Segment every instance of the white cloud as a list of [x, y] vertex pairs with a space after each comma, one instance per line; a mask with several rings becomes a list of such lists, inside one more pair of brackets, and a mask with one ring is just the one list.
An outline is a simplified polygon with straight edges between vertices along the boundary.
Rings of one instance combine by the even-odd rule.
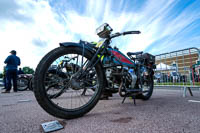
[[[43, 0], [38, 1], [32, 0], [19, 0], [21, 1], [13, 0], [4, 0], [3, 5], [8, 7], [9, 11], [13, 9], [14, 13], [7, 12], [7, 17], [1, 13], [0, 14], [1, 25], [0, 26], [1, 47], [0, 52], [1, 53], [0, 60], [0, 71], [3, 66], [3, 62], [11, 49], [16, 49], [22, 61], [22, 66], [30, 66], [35, 68], [41, 58], [52, 49], [58, 46], [58, 42], [71, 41], [80, 41], [77, 39], [82, 39], [86, 41], [96, 41], [100, 38], [95, 34], [95, 29], [100, 25], [105, 22], [109, 23], [114, 30], [114, 32], [121, 32], [125, 30], [139, 30], [143, 33], [139, 35], [131, 35], [126, 37], [122, 37], [114, 40], [113, 44], [119, 47], [123, 52], [134, 51], [140, 51], [145, 49], [152, 43], [165, 37], [170, 37], [175, 35], [193, 21], [199, 18], [199, 14], [198, 9], [192, 10], [192, 7], [199, 2], [195, 2], [185, 9], [175, 18], [169, 21], [167, 17], [173, 8], [177, 5], [178, 1], [154, 0], [148, 0], [136, 11], [134, 11], [134, 4], [130, 12], [125, 11], [127, 4], [126, 6], [122, 0], [118, 4], [124, 7], [122, 11], [114, 11], [113, 2], [117, 1], [96, 0], [98, 1], [90, 0], [86, 1], [85, 6], [85, 10], [81, 13], [70, 7], [71, 10], [66, 9], [54, 9], [47, 1]], [[161, 44], [160, 43], [160, 48], [166, 48], [173, 45], [175, 43], [181, 43], [181, 37], [176, 38], [178, 39], [170, 38]], [[63, 4], [69, 1], [58, 1]], [[198, 41], [198, 37], [194, 37], [196, 42]], [[191, 29], [187, 29], [189, 33]], [[156, 51], [155, 47], [152, 51]], [[62, 22], [58, 20], [63, 20]], [[59, 8], [59, 6], [55, 7]]]
[[88, 41], [93, 41], [97, 39], [98, 39], [95, 33], [95, 30], [97, 26], [97, 23], [95, 19], [91, 17], [83, 16], [81, 16], [75, 12], [71, 11], [73, 12], [66, 12], [65, 14], [66, 16], [63, 15], [63, 16], [65, 20], [67, 31], [73, 35], [77, 34], [78, 35], [82, 36], [83, 38], [81, 39], [86, 39]]
[[[58, 17], [56, 13], [53, 12], [48, 2], [44, 1], [40, 1], [36, 2], [36, 1], [21, 0], [19, 1], [15, 1], [16, 3], [19, 7], [17, 11], [22, 16], [29, 16], [32, 20], [33, 21], [25, 22], [16, 18], [13, 20], [7, 19], [6, 21], [6, 17], [3, 21], [3, 25], [0, 25], [1, 46], [0, 53], [1, 53], [0, 60], [0, 69], [3, 68], [3, 63], [5, 59], [9, 54], [9, 53], [12, 49], [16, 50], [18, 54], [17, 54], [21, 59], [22, 63], [21, 66], [30, 66], [34, 68], [36, 67], [36, 66], [44, 55], [52, 49], [59, 46], [59, 42], [65, 41], [69, 41], [73, 40], [71, 35], [66, 33], [66, 29], [64, 25], [57, 21], [56, 17]], [[43, 41], [47, 43], [47, 46], [43, 47], [37, 46], [33, 44], [33, 39], [38, 39]]]

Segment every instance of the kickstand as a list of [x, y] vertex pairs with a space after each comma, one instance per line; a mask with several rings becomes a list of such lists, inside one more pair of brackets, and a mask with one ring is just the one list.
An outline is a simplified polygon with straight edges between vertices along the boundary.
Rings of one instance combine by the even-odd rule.
[[87, 89], [85, 87], [81, 95], [84, 96], [85, 96], [86, 91]]
[[136, 107], [136, 101], [135, 96], [131, 97], [133, 98], [134, 104]]
[[123, 104], [126, 98], [126, 95], [123, 99], [122, 104]]

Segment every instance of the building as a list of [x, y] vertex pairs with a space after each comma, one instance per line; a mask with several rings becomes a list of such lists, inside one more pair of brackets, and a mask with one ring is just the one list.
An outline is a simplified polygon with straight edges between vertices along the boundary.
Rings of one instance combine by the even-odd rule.
[[[175, 71], [181, 75], [185, 75], [189, 78], [191, 79], [191, 75], [198, 74], [199, 76], [200, 71], [200, 67], [198, 64], [200, 60], [200, 50], [196, 48], [187, 48], [189, 49], [185, 49], [171, 52], [167, 53], [159, 54], [161, 55], [156, 55], [156, 64], [159, 68], [159, 69], [156, 70], [157, 72], [164, 73], [169, 75], [170, 73]], [[160, 68], [161, 67], [162, 67], [163, 66], [167, 68]], [[166, 65], [161, 65], [161, 64], [165, 64]], [[160, 64], [160, 67], [159, 66]]]

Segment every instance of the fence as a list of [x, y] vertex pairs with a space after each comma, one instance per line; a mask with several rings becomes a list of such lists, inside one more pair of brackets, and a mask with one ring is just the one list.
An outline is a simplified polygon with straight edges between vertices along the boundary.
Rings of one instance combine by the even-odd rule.
[[197, 48], [191, 47], [193, 48], [189, 48], [185, 49], [162, 54], [156, 55], [156, 67], [157, 67], [155, 71], [154, 82], [155, 86], [170, 86], [186, 88], [196, 87], [200, 88], [200, 50]]

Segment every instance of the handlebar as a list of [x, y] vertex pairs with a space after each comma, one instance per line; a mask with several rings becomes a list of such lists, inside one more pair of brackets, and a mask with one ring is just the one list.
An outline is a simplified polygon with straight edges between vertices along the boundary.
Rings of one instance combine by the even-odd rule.
[[111, 35], [110, 34], [110, 39], [123, 35], [132, 34], [140, 34], [142, 32], [138, 31], [125, 31], [127, 32], [118, 33], [120, 32], [115, 33]]
[[129, 31], [121, 33], [124, 35], [129, 34], [140, 34], [142, 32], [138, 31]]

